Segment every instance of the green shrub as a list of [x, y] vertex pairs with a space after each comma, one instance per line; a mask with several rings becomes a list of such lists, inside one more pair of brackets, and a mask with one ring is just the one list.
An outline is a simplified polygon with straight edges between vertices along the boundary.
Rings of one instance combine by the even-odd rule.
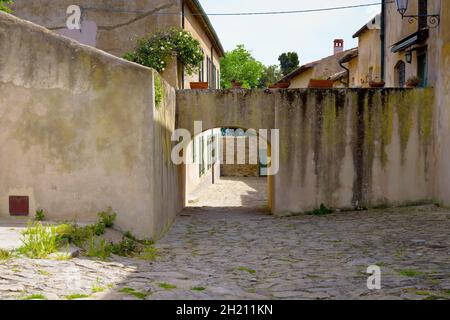
[[43, 209], [40, 209], [36, 211], [35, 217], [35, 221], [43, 221], [45, 218], [45, 213]]
[[13, 4], [13, 1], [11, 0], [0, 0], [0, 11], [5, 11], [3, 12], [11, 13], [12, 11], [9, 6]]
[[204, 54], [201, 48], [199, 41], [195, 39], [189, 31], [183, 30], [175, 27], [156, 32], [148, 38], [139, 39], [135, 51], [124, 54], [124, 59], [135, 62], [154, 69], [160, 73], [165, 71], [174, 56], [182, 63], [187, 73], [190, 75], [197, 71], [200, 64], [204, 59]]
[[111, 228], [114, 224], [114, 222], [117, 216], [117, 213], [113, 211], [111, 207], [105, 211], [98, 213], [99, 219], [99, 223], [103, 223], [104, 224], [106, 228]]
[[59, 245], [61, 240], [56, 231], [56, 227], [54, 226], [45, 227], [39, 222], [29, 222], [27, 229], [23, 232], [21, 242], [22, 240], [22, 246], [18, 250], [19, 253], [23, 254], [28, 257], [34, 259], [45, 259], [48, 255], [58, 251]]

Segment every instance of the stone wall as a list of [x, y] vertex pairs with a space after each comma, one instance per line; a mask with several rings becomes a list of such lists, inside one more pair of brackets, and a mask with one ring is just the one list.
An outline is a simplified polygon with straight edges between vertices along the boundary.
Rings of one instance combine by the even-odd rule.
[[277, 214], [299, 213], [311, 210], [323, 204], [337, 208], [352, 208], [407, 204], [432, 201], [434, 197], [434, 168], [433, 141], [434, 89], [407, 90], [403, 89], [349, 89], [319, 90], [295, 89], [293, 90], [255, 91], [233, 90], [194, 92], [180, 91], [177, 96], [177, 127], [192, 130], [193, 121], [203, 121], [203, 128], [232, 127], [280, 130], [280, 170], [269, 182], [272, 211]]
[[0, 12], [0, 216], [10, 216], [8, 200], [10, 196], [28, 196], [30, 200], [30, 215], [38, 208], [44, 209], [48, 219], [58, 220], [71, 219], [95, 221], [97, 212], [111, 206], [118, 214], [117, 225], [124, 230], [129, 230], [141, 237], [158, 237], [169, 227], [176, 214], [182, 209], [183, 183], [176, 166], [170, 162], [171, 136], [174, 129], [175, 113], [175, 91], [165, 83], [165, 99], [158, 107], [154, 102], [154, 78], [157, 74], [150, 69], [119, 59], [106, 53], [62, 37], [41, 27]]
[[[222, 158], [220, 167], [221, 169], [221, 176], [226, 177], [260, 177], [259, 166], [259, 155], [257, 143], [257, 140], [252, 144], [249, 137], [237, 136], [226, 136], [222, 138]], [[244, 150], [245, 154], [240, 156], [245, 158], [243, 159], [238, 159], [238, 150]], [[256, 165], [250, 161], [251, 157], [257, 161]], [[227, 155], [228, 154], [230, 158], [230, 163], [227, 163], [228, 160]], [[229, 149], [232, 148], [231, 153]]]

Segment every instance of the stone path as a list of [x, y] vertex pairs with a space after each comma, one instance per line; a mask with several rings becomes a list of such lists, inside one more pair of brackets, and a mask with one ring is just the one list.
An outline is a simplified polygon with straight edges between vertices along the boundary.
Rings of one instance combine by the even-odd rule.
[[[262, 299], [450, 299], [450, 210], [430, 206], [338, 213], [326, 216], [303, 216], [284, 218], [274, 218], [261, 209], [225, 208], [219, 205], [217, 198], [223, 197], [221, 186], [207, 190], [200, 201], [205, 208], [188, 208], [179, 217], [168, 235], [157, 244], [161, 255], [155, 262], [115, 257], [109, 263], [81, 258], [63, 261], [16, 259], [0, 263], [0, 299], [17, 299], [40, 293], [51, 299], [63, 299], [70, 294], [85, 294], [90, 299]], [[366, 268], [374, 264], [381, 267], [381, 290], [368, 291]], [[212, 204], [208, 206], [208, 198]]]

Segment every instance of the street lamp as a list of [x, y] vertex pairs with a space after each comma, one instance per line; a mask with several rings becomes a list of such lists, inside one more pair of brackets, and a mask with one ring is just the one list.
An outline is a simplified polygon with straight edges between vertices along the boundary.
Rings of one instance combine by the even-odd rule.
[[426, 14], [412, 15], [405, 15], [408, 10], [409, 0], [395, 0], [396, 6], [397, 6], [397, 10], [402, 17], [402, 19], [407, 18], [408, 18], [408, 22], [412, 24], [413, 23], [418, 20], [421, 21], [423, 20], [429, 28], [433, 28], [439, 26], [440, 22], [440, 15], [438, 14], [430, 15]]
[[401, 15], [403, 17], [407, 11], [408, 7], [408, 0], [396, 0], [397, 9], [398, 11]]
[[405, 56], [406, 62], [410, 64], [412, 63], [412, 50], [408, 50], [407, 52], [406, 50]]

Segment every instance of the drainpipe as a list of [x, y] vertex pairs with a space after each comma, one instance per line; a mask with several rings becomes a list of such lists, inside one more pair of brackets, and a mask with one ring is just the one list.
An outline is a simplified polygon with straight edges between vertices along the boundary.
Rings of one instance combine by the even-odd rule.
[[381, 81], [385, 81], [385, 46], [386, 36], [385, 32], [386, 28], [386, 21], [385, 17], [386, 11], [386, 0], [382, 0], [381, 21], [381, 28], [380, 32], [381, 42]]
[[347, 79], [346, 84], [349, 89], [350, 79], [350, 73], [349, 68], [345, 67], [341, 61], [339, 61], [339, 65], [344, 69], [347, 71]]
[[[185, 0], [181, 0], [181, 20], [181, 24], [183, 31], [185, 28]], [[184, 65], [181, 65], [181, 89], [184, 89], [185, 75], [184, 77], [185, 70]]]

